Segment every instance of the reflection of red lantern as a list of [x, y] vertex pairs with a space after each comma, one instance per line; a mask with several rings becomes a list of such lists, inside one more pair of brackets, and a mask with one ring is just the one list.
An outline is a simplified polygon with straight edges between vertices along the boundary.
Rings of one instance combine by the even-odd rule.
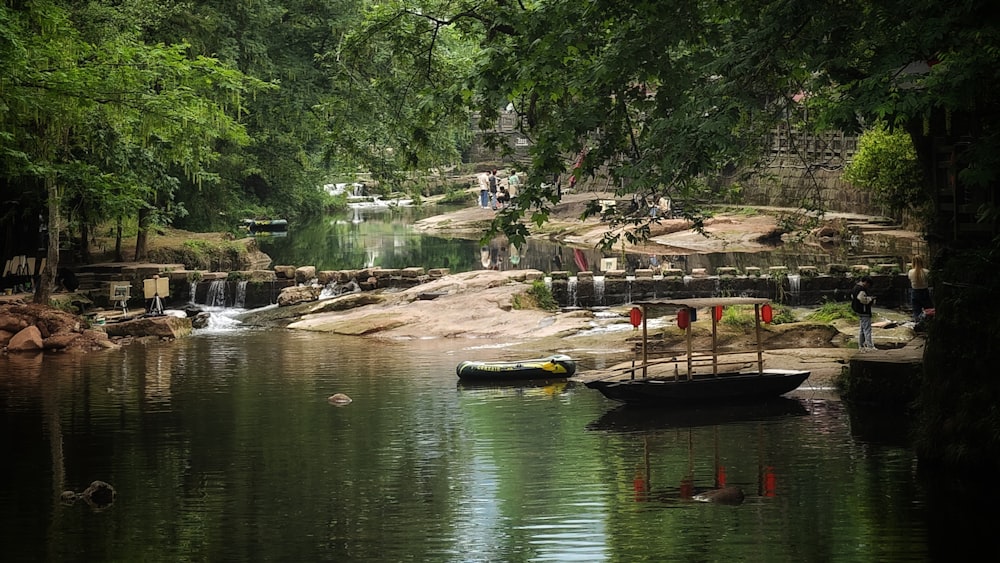
[[642, 320], [642, 313], [641, 309], [637, 307], [633, 307], [630, 312], [630, 322], [633, 326], [637, 328], [641, 324]]
[[773, 319], [773, 311], [772, 307], [768, 304], [764, 304], [761, 309], [762, 320], [766, 323], [771, 323]]
[[723, 307], [720, 305], [718, 305], [714, 307], [714, 319], [719, 322], [722, 318], [723, 314]]
[[764, 470], [763, 494], [767, 497], [774, 497], [776, 494], [776, 476], [773, 467], [767, 466]]
[[687, 329], [690, 324], [690, 311], [687, 307], [683, 307], [678, 310], [677, 317], [677, 326], [681, 329]]

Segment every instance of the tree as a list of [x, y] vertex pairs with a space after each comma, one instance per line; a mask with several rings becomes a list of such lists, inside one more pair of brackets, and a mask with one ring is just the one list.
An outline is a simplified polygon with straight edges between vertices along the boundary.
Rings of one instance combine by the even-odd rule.
[[[370, 30], [388, 29], [396, 21], [413, 19], [433, 28], [451, 27], [482, 50], [466, 81], [471, 103], [488, 123], [509, 102], [522, 117], [523, 132], [533, 140], [531, 180], [518, 197], [517, 213], [501, 214], [493, 228], [507, 231], [514, 243], [528, 231], [524, 218], [541, 223], [560, 196], [558, 182], [542, 185], [556, 174], [607, 174], [619, 193], [645, 197], [663, 193], [680, 200], [717, 195], [726, 188], [714, 181], [720, 170], [752, 166], [772, 125], [801, 114], [787, 110], [804, 93], [807, 120], [795, 123], [801, 128], [858, 132], [878, 120], [911, 134], [925, 194], [952, 199], [935, 201], [935, 214], [926, 231], [940, 259], [931, 267], [942, 290], [935, 297], [943, 338], [932, 328], [926, 352], [928, 375], [922, 401], [928, 422], [921, 430], [930, 438], [921, 453], [932, 458], [941, 452], [934, 445], [949, 444], [952, 461], [996, 463], [1000, 446], [997, 416], [971, 418], [1000, 393], [997, 382], [972, 376], [997, 363], [997, 347], [985, 343], [977, 317], [984, 310], [999, 319], [995, 277], [983, 274], [1000, 266], [1000, 186], [1000, 75], [996, 71], [1000, 50], [1000, 17], [988, 0], [896, 0], [821, 2], [794, 0], [613, 2], [498, 0], [474, 2], [387, 2], [369, 25]], [[607, 217], [616, 224], [632, 223], [642, 238], [645, 213]], [[963, 271], [983, 281], [972, 287], [961, 276]], [[950, 381], [952, 374], [971, 374], [961, 382]], [[582, 154], [579, 167], [568, 168]]]
[[845, 168], [843, 178], [866, 189], [871, 193], [874, 203], [885, 208], [897, 219], [901, 219], [904, 211], [911, 211], [927, 204], [929, 199], [923, 189], [922, 174], [909, 133], [901, 130], [889, 131], [885, 123], [879, 122], [873, 127], [865, 131], [859, 139], [857, 151], [849, 165]]
[[[110, 164], [111, 149], [98, 154], [85, 142], [94, 139], [97, 127], [115, 132], [114, 149], [128, 154], [141, 149], [154, 155], [156, 166], [136, 171], [134, 188], [155, 188], [157, 183], [147, 181], [152, 173], [166, 179], [165, 166], [174, 167], [196, 182], [206, 174], [204, 166], [216, 156], [214, 148], [218, 142], [245, 143], [247, 134], [231, 114], [240, 114], [240, 98], [264, 85], [205, 57], [187, 58], [184, 46], [144, 45], [127, 32], [85, 41], [68, 10], [59, 2], [34, 2], [18, 10], [0, 6], [0, 36], [5, 57], [0, 101], [6, 110], [0, 125], [4, 171], [8, 177], [24, 179], [44, 187], [48, 211], [47, 260], [33, 299], [47, 304], [58, 266], [62, 208], [70, 181], [82, 192], [89, 187], [108, 187], [105, 174], [121, 171]], [[148, 203], [148, 198], [128, 196], [129, 201]]]

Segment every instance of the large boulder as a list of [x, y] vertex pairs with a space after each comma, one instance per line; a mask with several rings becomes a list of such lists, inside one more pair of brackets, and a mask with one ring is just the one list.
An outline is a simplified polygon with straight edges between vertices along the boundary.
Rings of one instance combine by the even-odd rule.
[[279, 307], [284, 307], [305, 302], [317, 301], [322, 291], [321, 287], [306, 285], [287, 287], [281, 290], [277, 300]]
[[72, 346], [74, 342], [82, 336], [81, 333], [70, 332], [53, 335], [45, 339], [42, 346], [47, 350], [63, 350]]
[[316, 279], [316, 270], [315, 266], [301, 266], [295, 270], [294, 277], [295, 283], [302, 284], [308, 283], [315, 279]]
[[37, 326], [32, 325], [25, 328], [16, 333], [9, 341], [7, 347], [8, 352], [24, 352], [41, 351], [44, 347], [43, 339], [40, 331]]
[[170, 315], [146, 317], [115, 323], [110, 323], [105, 326], [105, 330], [110, 337], [126, 337], [130, 336], [135, 338], [148, 337], [168, 338], [173, 339], [189, 335], [193, 329], [191, 319], [178, 317]]

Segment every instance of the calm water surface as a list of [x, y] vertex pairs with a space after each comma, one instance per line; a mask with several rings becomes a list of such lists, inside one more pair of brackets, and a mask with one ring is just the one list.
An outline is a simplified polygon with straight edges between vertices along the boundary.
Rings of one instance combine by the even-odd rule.
[[[889, 433], [821, 390], [806, 390], [768, 409], [652, 414], [617, 407], [592, 390], [570, 384], [468, 387], [458, 385], [454, 367], [460, 360], [502, 357], [509, 352], [472, 340], [384, 342], [278, 330], [211, 330], [168, 344], [134, 345], [118, 351], [77, 356], [0, 357], [0, 405], [4, 458], [0, 496], [0, 537], [5, 561], [943, 561], [974, 553], [995, 529], [999, 519], [948, 479], [928, 478], [918, 468], [900, 420], [889, 419]], [[81, 502], [66, 506], [58, 499], [63, 490], [81, 491], [96, 478], [112, 484], [119, 494], [111, 506], [98, 511]], [[692, 501], [691, 494], [724, 484], [740, 486], [747, 497], [738, 507]], [[333, 407], [326, 398], [337, 391], [354, 398], [349, 406]], [[581, 358], [584, 370], [598, 360]]]
[[[285, 236], [259, 238], [261, 249], [273, 258], [275, 264], [313, 265], [319, 270], [339, 270], [369, 267], [398, 268], [421, 266], [428, 268], [448, 268], [455, 273], [491, 267], [496, 269], [531, 268], [546, 272], [564, 270], [574, 274], [582, 270], [598, 271], [602, 257], [620, 257], [620, 252], [604, 252], [591, 248], [571, 248], [540, 240], [529, 240], [524, 248], [513, 254], [503, 238], [494, 240], [485, 248], [491, 261], [489, 265], [483, 264], [483, 249], [478, 240], [444, 237], [425, 234], [414, 229], [412, 224], [420, 219], [453, 211], [457, 206], [428, 205], [377, 211], [356, 209], [293, 224]], [[800, 266], [816, 266], [824, 271], [831, 262], [845, 264], [887, 262], [904, 264], [914, 253], [927, 252], [921, 243], [906, 239], [870, 235], [851, 237], [839, 245], [822, 246], [800, 242], [786, 242], [766, 251], [752, 252], [725, 252], [655, 255], [629, 254], [618, 266], [623, 269], [669, 266], [690, 271], [695, 268], [706, 268], [711, 272], [724, 265], [737, 268], [783, 266], [794, 269]]]

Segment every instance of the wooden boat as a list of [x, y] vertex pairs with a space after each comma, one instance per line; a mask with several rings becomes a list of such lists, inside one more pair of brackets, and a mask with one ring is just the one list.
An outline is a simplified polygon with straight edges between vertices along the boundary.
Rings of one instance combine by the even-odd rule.
[[576, 370], [576, 363], [567, 355], [554, 355], [544, 358], [510, 361], [463, 361], [455, 368], [459, 379], [471, 381], [497, 381], [535, 379], [566, 378], [574, 374]]
[[[769, 323], [770, 310], [767, 298], [731, 298], [659, 299], [635, 303], [641, 308], [642, 326], [642, 356], [639, 364], [619, 369], [610, 375], [586, 381], [585, 386], [599, 391], [608, 398], [628, 404], [672, 406], [698, 404], [752, 402], [780, 396], [799, 387], [811, 375], [807, 370], [764, 369], [761, 324], [762, 314]], [[747, 350], [733, 351], [720, 351], [718, 344], [718, 322], [721, 318], [722, 306], [753, 305], [755, 313], [756, 351], [755, 369], [735, 371], [720, 371], [721, 362], [719, 357], [729, 354], [746, 354]], [[687, 354], [679, 358], [649, 360], [648, 353], [647, 309], [652, 306], [677, 307], [679, 324], [686, 332]], [[696, 318], [698, 309], [708, 309], [706, 316], [712, 320], [712, 347], [707, 350], [694, 350], [691, 326]]]

